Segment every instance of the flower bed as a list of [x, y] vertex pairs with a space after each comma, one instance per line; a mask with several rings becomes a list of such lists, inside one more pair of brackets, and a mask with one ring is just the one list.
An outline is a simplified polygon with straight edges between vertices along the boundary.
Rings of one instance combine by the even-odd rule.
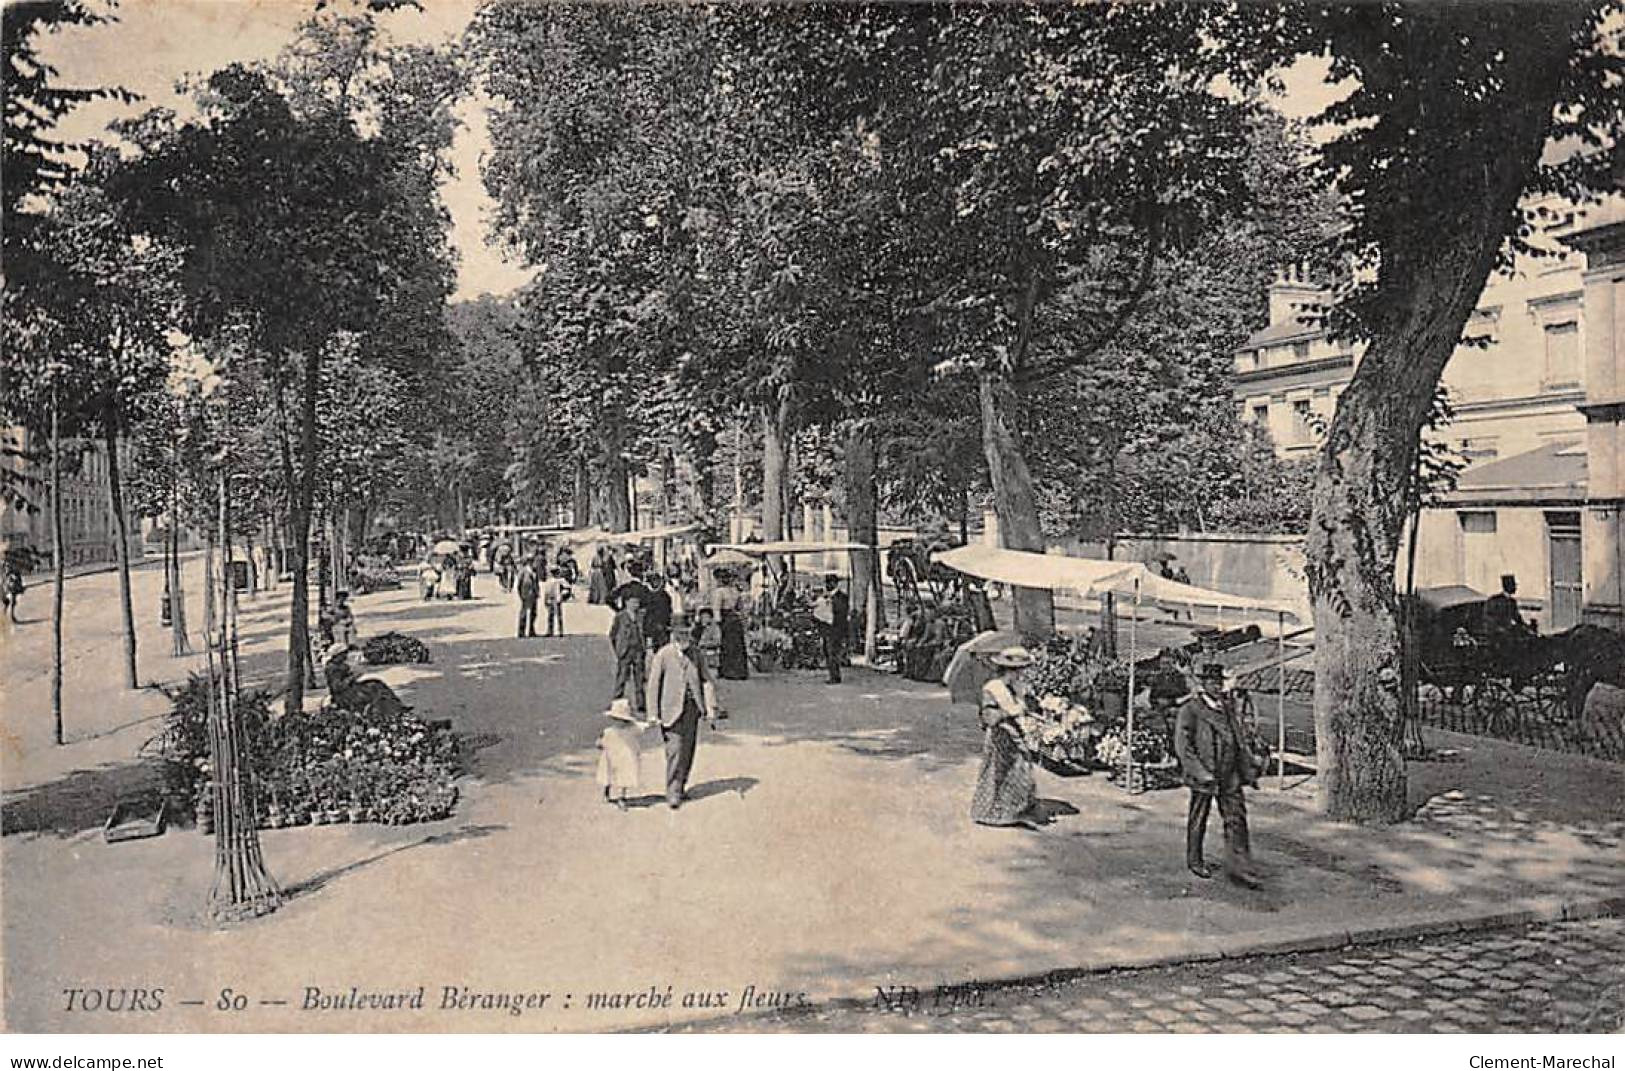
[[364, 642], [361, 654], [368, 664], [423, 664], [431, 661], [429, 650], [421, 641], [398, 632], [391, 631], [370, 638]]
[[[240, 699], [245, 761], [254, 774], [261, 824], [273, 826], [340, 821], [372, 821], [399, 825], [447, 817], [456, 803], [457, 738], [446, 729], [432, 726], [410, 713], [388, 718], [327, 706], [313, 712], [273, 719], [269, 693], [247, 690]], [[163, 730], [147, 747], [167, 761], [171, 794], [196, 805], [203, 823], [212, 782], [208, 742], [206, 678], [195, 674], [184, 688], [172, 694], [173, 703]]]

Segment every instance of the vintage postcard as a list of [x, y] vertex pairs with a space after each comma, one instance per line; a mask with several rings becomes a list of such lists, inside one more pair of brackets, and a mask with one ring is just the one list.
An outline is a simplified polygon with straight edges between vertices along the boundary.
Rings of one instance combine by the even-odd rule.
[[3, 1025], [10, 1034], [813, 1032], [1620, 1034], [1625, 1012], [1625, 200], [1618, 195], [1624, 25], [1616, 4], [642, 4], [482, 0], [32, 0], [6, 4], [0, 742]]

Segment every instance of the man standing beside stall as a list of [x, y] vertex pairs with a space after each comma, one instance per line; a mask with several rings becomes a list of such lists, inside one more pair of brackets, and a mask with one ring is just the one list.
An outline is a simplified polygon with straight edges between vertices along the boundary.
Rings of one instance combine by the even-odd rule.
[[1243, 785], [1256, 784], [1259, 772], [1231, 698], [1224, 688], [1224, 665], [1210, 662], [1202, 667], [1199, 677], [1187, 677], [1188, 696], [1178, 709], [1174, 739], [1175, 750], [1191, 793], [1187, 823], [1186, 862], [1193, 875], [1209, 879], [1214, 873], [1204, 860], [1203, 847], [1208, 817], [1215, 798], [1222, 818], [1226, 855], [1225, 870], [1231, 880], [1250, 888], [1261, 888], [1251, 856]]
[[825, 576], [825, 590], [814, 607], [814, 616], [823, 630], [823, 644], [828, 683], [841, 684], [850, 611], [849, 598], [839, 589], [839, 578], [832, 573]]

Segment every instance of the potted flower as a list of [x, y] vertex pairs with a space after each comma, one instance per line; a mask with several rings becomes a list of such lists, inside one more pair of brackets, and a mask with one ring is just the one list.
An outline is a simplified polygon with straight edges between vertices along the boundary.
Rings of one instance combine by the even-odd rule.
[[1025, 747], [1035, 760], [1047, 770], [1060, 776], [1080, 776], [1089, 773], [1088, 763], [1094, 755], [1094, 741], [1098, 730], [1092, 713], [1085, 706], [1072, 702], [1063, 695], [1049, 694], [1028, 703], [1030, 713], [1017, 720], [1022, 731]]
[[769, 673], [778, 669], [782, 663], [785, 655], [791, 648], [791, 637], [783, 630], [769, 626], [764, 626], [747, 633], [747, 645], [753, 654], [758, 672]]

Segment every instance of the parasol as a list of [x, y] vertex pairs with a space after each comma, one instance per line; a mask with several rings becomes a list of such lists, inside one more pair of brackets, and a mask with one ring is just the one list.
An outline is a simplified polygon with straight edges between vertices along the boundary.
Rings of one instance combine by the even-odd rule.
[[1020, 633], [1008, 630], [983, 632], [959, 646], [943, 675], [943, 682], [950, 690], [951, 702], [976, 704], [980, 701], [981, 687], [995, 674], [988, 660], [990, 656], [1007, 647], [1022, 644]]
[[449, 555], [456, 554], [461, 552], [461, 546], [457, 541], [450, 539], [444, 539], [435, 543], [432, 549], [432, 553], [439, 555]]

